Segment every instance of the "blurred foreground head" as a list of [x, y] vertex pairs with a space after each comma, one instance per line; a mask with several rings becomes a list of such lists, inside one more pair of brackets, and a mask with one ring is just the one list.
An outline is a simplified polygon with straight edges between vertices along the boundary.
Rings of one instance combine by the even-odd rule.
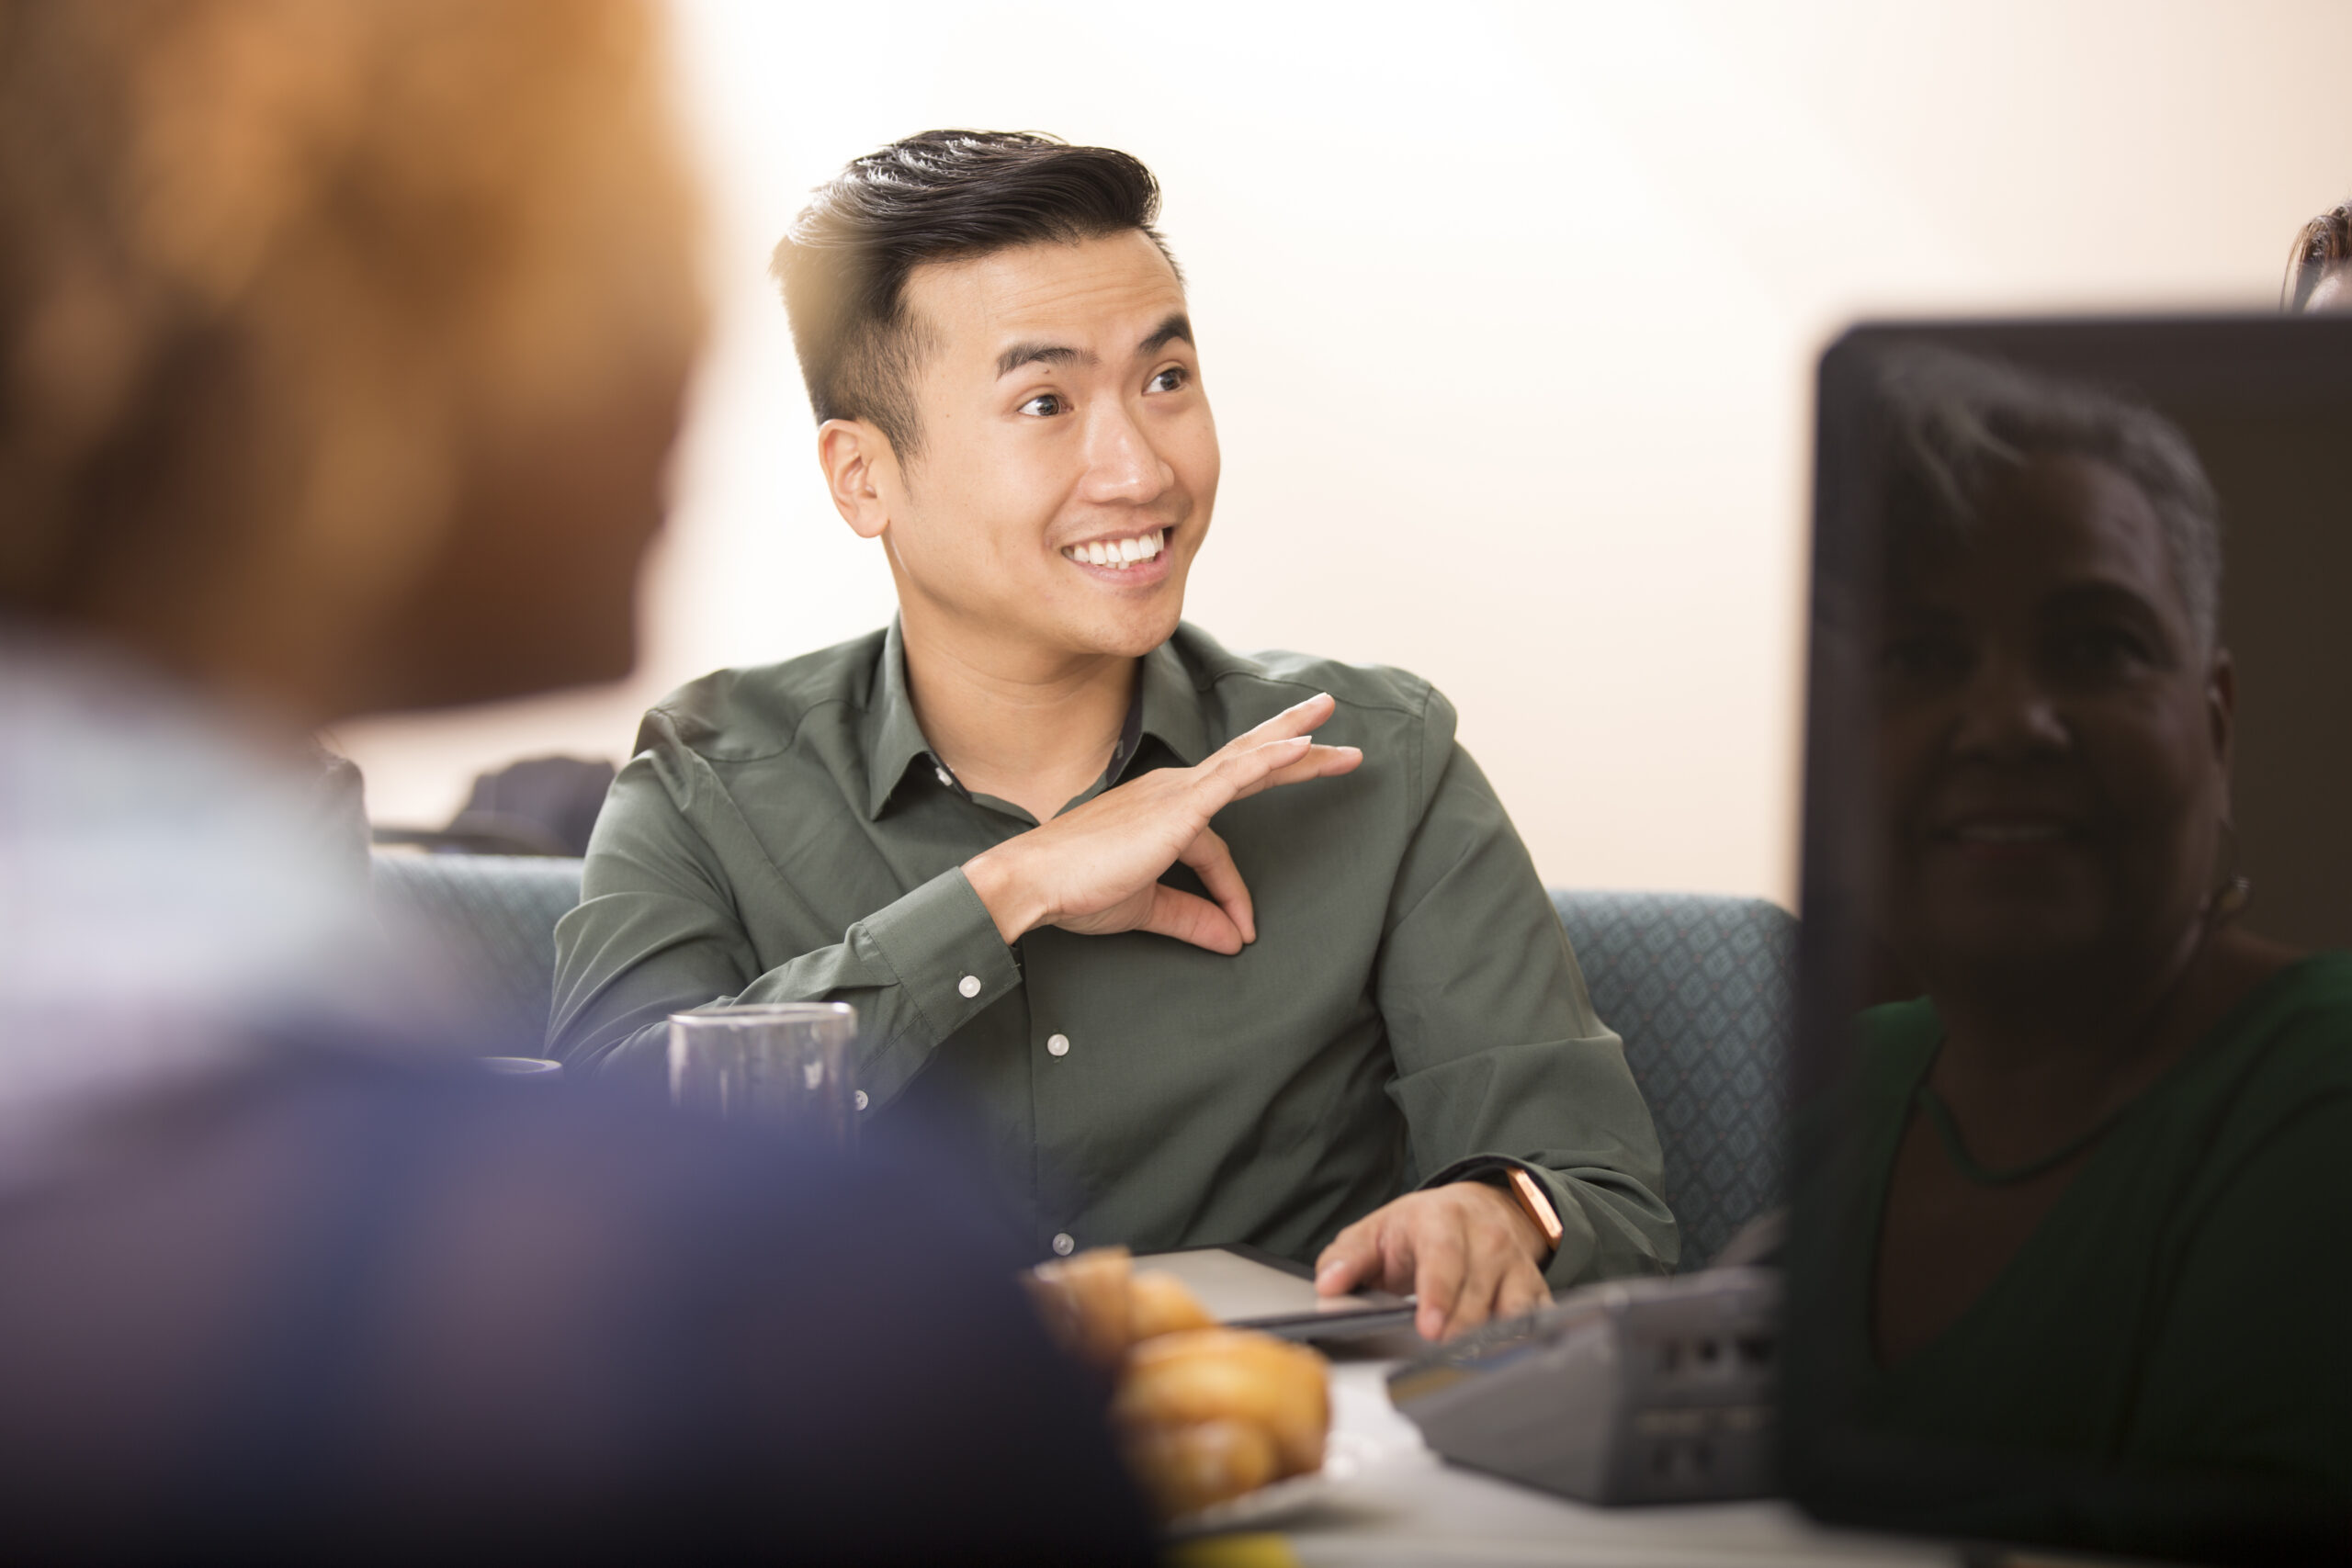
[[634, 576], [660, 519], [662, 475], [701, 316], [690, 273], [691, 212], [662, 102], [660, 56], [645, 8], [628, 0], [430, 0], [322, 5], [307, 0], [0, 0], [0, 617], [113, 642], [190, 680], [306, 724], [349, 713], [479, 700], [621, 675], [631, 664]]

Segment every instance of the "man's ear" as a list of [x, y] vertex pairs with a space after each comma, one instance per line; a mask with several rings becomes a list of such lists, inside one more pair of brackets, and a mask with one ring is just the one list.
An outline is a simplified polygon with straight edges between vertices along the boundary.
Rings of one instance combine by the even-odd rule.
[[864, 420], [830, 419], [819, 429], [819, 459], [835, 506], [854, 533], [865, 538], [878, 538], [889, 525], [888, 495], [899, 490], [896, 456], [887, 437], [876, 426]]

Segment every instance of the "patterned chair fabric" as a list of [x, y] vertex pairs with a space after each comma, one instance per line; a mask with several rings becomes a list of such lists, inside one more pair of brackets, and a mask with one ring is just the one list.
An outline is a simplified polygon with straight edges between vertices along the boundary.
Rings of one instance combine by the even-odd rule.
[[[1685, 1270], [1711, 1259], [1741, 1224], [1778, 1201], [1783, 1046], [1792, 1018], [1794, 919], [1769, 901], [1691, 895], [1555, 889], [1552, 896], [1601, 1018], [1624, 1040], [1627, 1060], [1655, 1117], [1665, 1156], [1666, 1197], [1681, 1224]], [[453, 1009], [506, 1052], [534, 1055], [544, 1033], [553, 977], [553, 926], [580, 898], [581, 861], [560, 858], [379, 852], [373, 859], [376, 902], [383, 926], [446, 976]]]
[[447, 1012], [501, 1054], [539, 1055], [547, 1026], [554, 969], [553, 927], [581, 898], [582, 861], [571, 858], [379, 852], [372, 858], [374, 896], [379, 919], [389, 935], [447, 987]]
[[1554, 889], [1552, 897], [1601, 1019], [1623, 1036], [1628, 1064], [1652, 1111], [1664, 1152], [1666, 1199], [1681, 1224], [1683, 1271], [1704, 1266], [1744, 1223], [1779, 1201], [1784, 1052], [1793, 1020], [1794, 917], [1767, 900], [1690, 895]]

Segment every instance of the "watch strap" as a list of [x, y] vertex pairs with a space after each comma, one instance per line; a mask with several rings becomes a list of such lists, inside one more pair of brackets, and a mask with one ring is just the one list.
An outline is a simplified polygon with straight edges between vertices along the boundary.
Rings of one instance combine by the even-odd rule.
[[1546, 1243], [1546, 1262], [1557, 1251], [1565, 1234], [1563, 1223], [1548, 1193], [1521, 1167], [1507, 1167], [1507, 1190], [1536, 1226]]

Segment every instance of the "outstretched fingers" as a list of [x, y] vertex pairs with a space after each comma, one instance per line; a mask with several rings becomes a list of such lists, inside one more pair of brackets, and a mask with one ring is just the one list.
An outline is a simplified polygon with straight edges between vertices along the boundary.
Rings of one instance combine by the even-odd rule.
[[1193, 782], [1196, 809], [1204, 825], [1227, 804], [1266, 787], [1264, 781], [1271, 773], [1303, 761], [1314, 750], [1310, 738], [1302, 736], [1270, 741], [1245, 750], [1230, 745], [1194, 772]]
[[1317, 745], [1311, 739], [1312, 732], [1334, 715], [1337, 702], [1328, 694], [1319, 694], [1266, 720], [1222, 748], [1203, 771], [1213, 783], [1216, 807], [1270, 788], [1351, 772], [1363, 758], [1357, 748]]
[[1308, 735], [1331, 716], [1336, 710], [1336, 701], [1329, 693], [1320, 693], [1281, 712], [1229, 742], [1222, 750], [1226, 751], [1248, 750], [1268, 743]]
[[[1234, 954], [1257, 939], [1253, 901], [1227, 844], [1207, 824], [1225, 806], [1272, 786], [1350, 772], [1362, 762], [1362, 752], [1353, 747], [1317, 746], [1310, 736], [1314, 726], [1329, 717], [1336, 705], [1328, 694], [1319, 694], [1282, 713], [1226, 746], [1187, 775], [1162, 775], [1178, 794], [1148, 795], [1155, 811], [1174, 810], [1160, 818], [1160, 830], [1191, 831], [1175, 856], [1199, 874], [1208, 899], [1155, 884], [1139, 924], [1115, 928], [1147, 930], [1222, 953]], [[1137, 889], [1122, 896], [1129, 909]]]
[[1356, 747], [1312, 745], [1295, 761], [1274, 766], [1253, 782], [1236, 790], [1232, 798], [1240, 799], [1270, 788], [1341, 774], [1354, 770], [1364, 760], [1362, 750]]

